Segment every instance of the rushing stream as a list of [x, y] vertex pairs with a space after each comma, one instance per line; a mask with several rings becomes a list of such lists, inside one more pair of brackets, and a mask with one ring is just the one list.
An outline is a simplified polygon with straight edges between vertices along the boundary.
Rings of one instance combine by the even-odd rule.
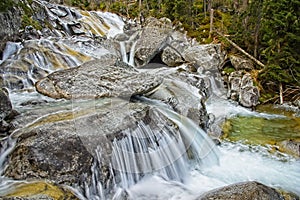
[[[83, 24], [78, 35], [69, 37], [74, 32], [67, 23], [63, 23], [66, 38], [58, 31], [58, 36], [26, 41], [22, 43], [8, 43], [0, 64], [0, 70], [4, 80], [4, 87], [9, 88], [9, 95], [14, 109], [21, 113], [14, 122], [17, 127], [11, 135], [1, 140], [0, 171], [0, 197], [14, 190], [14, 183], [26, 182], [28, 180], [15, 180], [4, 176], [8, 166], [9, 156], [17, 147], [19, 137], [25, 133], [29, 137], [40, 132], [47, 133], [62, 127], [66, 129], [56, 131], [63, 135], [60, 139], [79, 140], [79, 144], [85, 146], [84, 150], [92, 157], [89, 173], [79, 174], [78, 184], [67, 184], [63, 186], [74, 192], [79, 199], [97, 200], [129, 198], [133, 200], [154, 199], [195, 199], [204, 193], [217, 188], [242, 181], [257, 181], [269, 186], [300, 195], [300, 160], [290, 155], [276, 151], [272, 151], [272, 147], [263, 143], [243, 143], [240, 139], [224, 140], [217, 146], [207, 133], [222, 133], [222, 124], [228, 119], [233, 121], [233, 125], [244, 123], [242, 129], [230, 129], [231, 133], [241, 137], [261, 133], [256, 121], [265, 121], [268, 127], [279, 127], [280, 131], [285, 130], [295, 138], [300, 138], [297, 129], [299, 118], [295, 119], [295, 127], [284, 115], [258, 112], [240, 106], [225, 98], [226, 91], [216, 74], [216, 70], [188, 74], [183, 80], [178, 78], [181, 71], [187, 72], [187, 63], [172, 68], [160, 63], [149, 63], [153, 67], [138, 69], [134, 67], [136, 63], [144, 63], [142, 59], [136, 62], [136, 48], [144, 42], [137, 41], [143, 33], [129, 35], [127, 41], [114, 39], [116, 35], [123, 34], [124, 22], [117, 15], [108, 13], [80, 11], [72, 9], [74, 19]], [[159, 86], [142, 94], [134, 93], [132, 98], [126, 96], [120, 99], [110, 95], [114, 92], [109, 91], [105, 97], [97, 99], [79, 100], [75, 99], [67, 100], [50, 98], [38, 93], [35, 88], [36, 82], [55, 71], [64, 70], [70, 71], [88, 61], [100, 59], [107, 54], [117, 61], [125, 69], [122, 73], [130, 71], [134, 76], [138, 73], [154, 74], [165, 78]], [[208, 125], [207, 130], [200, 128], [190, 116], [195, 113], [209, 116], [204, 120]], [[109, 75], [103, 79], [108, 79], [107, 89], [117, 81]], [[104, 42], [97, 42], [96, 38], [105, 36]], [[116, 125], [127, 125], [124, 129], [118, 130]], [[130, 89], [131, 83], [120, 88]], [[86, 83], [84, 79], [75, 86]], [[146, 52], [151, 48], [139, 48]], [[83, 72], [89, 78], [88, 70]], [[160, 46], [156, 54], [161, 54]], [[277, 125], [286, 119], [286, 123]], [[68, 13], [69, 9], [61, 9]], [[19, 140], [27, 140], [26, 136]], [[267, 138], [273, 138], [271, 133]], [[85, 36], [78, 36], [84, 32]], [[163, 43], [165, 47], [167, 39]], [[209, 61], [209, 57], [203, 60]]]

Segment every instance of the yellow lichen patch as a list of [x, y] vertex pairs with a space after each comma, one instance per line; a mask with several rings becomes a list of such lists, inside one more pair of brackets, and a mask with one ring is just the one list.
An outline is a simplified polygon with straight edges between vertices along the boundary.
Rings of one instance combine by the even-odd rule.
[[78, 117], [83, 116], [91, 112], [93, 110], [89, 109], [83, 109], [83, 110], [76, 112], [71, 111], [67, 112], [53, 113], [42, 117], [37, 120], [33, 123], [28, 126], [29, 129], [32, 128], [46, 124], [51, 123], [62, 121], [72, 120], [78, 118]]
[[63, 69], [67, 69], [69, 67], [65, 66], [64, 65], [64, 64], [60, 62], [60, 61], [57, 57], [57, 56], [54, 52], [50, 51], [46, 51], [45, 53], [44, 51], [45, 57], [46, 59], [47, 57], [47, 59], [51, 64], [51, 65], [53, 68], [53, 70]]
[[88, 61], [92, 59], [91, 57], [84, 54], [68, 47], [69, 46], [64, 45], [65, 51], [66, 54], [76, 57], [76, 59], [83, 63], [84, 62]]
[[73, 193], [63, 188], [53, 184], [45, 182], [32, 182], [30, 183], [23, 183], [15, 186], [9, 194], [5, 195], [7, 197], [21, 197], [25, 198], [34, 197], [39, 197], [44, 196], [52, 198], [56, 200], [61, 199], [78, 199]]
[[84, 16], [90, 16], [89, 12], [84, 10], [80, 10], [80, 14], [82, 14]]
[[98, 24], [100, 22], [96, 23], [98, 22], [93, 20], [95, 19], [92, 17], [90, 18], [84, 18], [80, 20], [84, 25], [85, 29], [88, 29], [86, 30], [91, 31], [92, 34], [96, 35], [103, 36], [105, 35], [104, 31], [100, 28]]

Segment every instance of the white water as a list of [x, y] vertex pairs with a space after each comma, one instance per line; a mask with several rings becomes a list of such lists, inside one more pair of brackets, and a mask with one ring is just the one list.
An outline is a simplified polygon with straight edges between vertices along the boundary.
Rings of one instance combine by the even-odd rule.
[[129, 57], [128, 58], [127, 53], [126, 46], [127, 42], [122, 41], [120, 41], [120, 51], [122, 58], [123, 62], [124, 62], [132, 66], [134, 66], [134, 60], [135, 52], [135, 48], [137, 41], [129, 42], [127, 43], [130, 43], [131, 44], [130, 49]]
[[7, 42], [4, 50], [2, 56], [2, 60], [0, 60], [0, 64], [4, 61], [10, 57], [14, 54], [18, 52], [21, 47], [22, 49], [22, 47], [21, 43], [9, 42]]
[[219, 148], [221, 153], [220, 158], [220, 164], [204, 169], [193, 169], [189, 171], [189, 178], [184, 184], [176, 182], [167, 181], [157, 176], [148, 177], [132, 187], [127, 191], [130, 195], [131, 199], [139, 200], [148, 199], [195, 199], [205, 192], [220, 187], [239, 182], [248, 181], [258, 181], [269, 186], [280, 188], [300, 194], [299, 181], [300, 183], [300, 162], [286, 156], [281, 159], [273, 158], [269, 153], [261, 152], [263, 148], [252, 149], [247, 146], [245, 146], [238, 144], [225, 143]]
[[184, 146], [182, 138], [179, 136], [173, 135], [173, 133], [163, 129], [158, 132], [152, 131], [149, 126], [139, 122], [138, 128], [130, 132], [125, 131], [126, 137], [120, 140], [115, 140], [113, 143], [112, 164], [113, 168], [120, 172], [121, 180], [121, 188], [127, 188], [138, 182], [142, 176], [157, 174], [167, 180], [175, 180], [180, 182], [184, 177], [185, 179], [187, 173], [186, 158], [184, 155], [186, 150]]

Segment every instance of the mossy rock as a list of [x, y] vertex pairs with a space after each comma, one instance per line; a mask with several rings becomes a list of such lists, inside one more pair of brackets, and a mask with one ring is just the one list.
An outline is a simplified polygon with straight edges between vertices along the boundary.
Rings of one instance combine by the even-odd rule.
[[15, 199], [20, 199], [33, 200], [37, 199], [56, 200], [62, 199], [67, 200], [77, 200], [78, 198], [69, 190], [58, 185], [56, 185], [52, 183], [40, 181], [35, 181], [37, 182], [32, 182], [26, 183], [16, 184], [11, 187], [10, 188], [7, 194], [5, 194], [3, 198], [4, 200]]

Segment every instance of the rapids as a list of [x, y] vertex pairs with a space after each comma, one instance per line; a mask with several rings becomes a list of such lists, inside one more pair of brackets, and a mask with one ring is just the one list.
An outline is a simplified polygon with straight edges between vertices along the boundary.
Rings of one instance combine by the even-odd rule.
[[[114, 178], [108, 183], [102, 184], [102, 163], [104, 151], [100, 145], [94, 150], [94, 160], [91, 169], [92, 177], [90, 182], [85, 182], [84, 187], [70, 186], [65, 186], [75, 193], [79, 199], [95, 199], [99, 200], [128, 198], [133, 200], [154, 199], [193, 199], [210, 190], [230, 184], [245, 181], [257, 181], [269, 186], [282, 189], [300, 195], [300, 160], [282, 153], [271, 153], [268, 146], [248, 145], [237, 142], [222, 141], [218, 147], [205, 131], [189, 118], [178, 113], [172, 108], [161, 101], [143, 97], [135, 97], [139, 103], [149, 105], [165, 116], [166, 120], [160, 122], [155, 130], [143, 122], [137, 122], [137, 128], [122, 130], [122, 138], [115, 137], [112, 141], [109, 171]], [[115, 14], [107, 13], [81, 11], [75, 10], [77, 18], [84, 24], [82, 31], [86, 31], [89, 37], [77, 36], [69, 37], [51, 37], [26, 41], [22, 43], [7, 43], [0, 65], [0, 71], [4, 79], [4, 87], [8, 88], [14, 109], [21, 113], [29, 109], [34, 109], [35, 104], [42, 107], [60, 106], [75, 116], [78, 111], [75, 101], [71, 102], [63, 99], [57, 100], [46, 97], [36, 92], [34, 86], [39, 79], [53, 72], [78, 66], [87, 61], [96, 59], [108, 53], [120, 58], [129, 65], [135, 67], [134, 53], [137, 43], [134, 38], [129, 41], [112, 41], [116, 35], [123, 32], [124, 24], [123, 20]], [[236, 116], [254, 116], [268, 119], [273, 118], [284, 118], [285, 116], [277, 114], [260, 113], [244, 108], [225, 98], [226, 90], [213, 73], [209, 73], [197, 75], [199, 79], [204, 79], [206, 87], [210, 90], [209, 98], [205, 102], [205, 108], [209, 115], [210, 131], [215, 132], [226, 119]], [[10, 179], [4, 176], [8, 156], [13, 150], [17, 141], [9, 136], [1, 140], [0, 171], [0, 195], [5, 195], [12, 186], [12, 184], [20, 181]], [[200, 89], [176, 79], [176, 84], [171, 84], [175, 92], [181, 93], [188, 91], [193, 94], [193, 98], [198, 98], [199, 102], [192, 105], [198, 108], [200, 104]], [[162, 67], [154, 69], [135, 69], [133, 70], [168, 75], [186, 68], [186, 64], [170, 69]], [[104, 36], [108, 38], [107, 43], [98, 42], [91, 37], [96, 37]], [[187, 95], [181, 95], [186, 104], [193, 102]], [[65, 25], [66, 33], [71, 34], [66, 23]], [[88, 131], [88, 127], [81, 127], [80, 131]], [[86, 113], [94, 108], [87, 106]], [[96, 99], [92, 104], [97, 103]], [[172, 122], [175, 126], [171, 127]]]

